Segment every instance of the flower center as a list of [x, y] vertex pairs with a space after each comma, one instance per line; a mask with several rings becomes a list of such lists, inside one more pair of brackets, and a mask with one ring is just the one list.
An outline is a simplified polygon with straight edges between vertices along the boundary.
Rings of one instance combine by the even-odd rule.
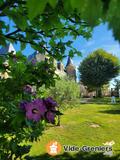
[[32, 113], [34, 114], [38, 113], [38, 110], [36, 109], [32, 109]]

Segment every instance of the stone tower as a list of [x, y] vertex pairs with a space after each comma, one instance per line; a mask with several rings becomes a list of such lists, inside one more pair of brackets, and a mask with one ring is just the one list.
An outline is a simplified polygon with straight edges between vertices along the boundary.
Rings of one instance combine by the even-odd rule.
[[70, 57], [68, 57], [67, 63], [65, 68], [66, 70], [67, 76], [71, 79], [76, 81], [76, 71], [75, 66], [74, 66]]

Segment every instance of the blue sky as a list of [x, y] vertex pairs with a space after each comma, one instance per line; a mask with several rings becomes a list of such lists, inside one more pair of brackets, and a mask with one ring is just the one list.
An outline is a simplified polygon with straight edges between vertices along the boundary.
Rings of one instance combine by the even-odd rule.
[[93, 51], [98, 49], [101, 48], [102, 48], [108, 52], [113, 54], [114, 55], [115, 55], [120, 58], [120, 43], [119, 45], [118, 41], [115, 41], [113, 36], [112, 34], [112, 30], [108, 30], [108, 28], [107, 24], [102, 24], [94, 28], [92, 38], [88, 40], [88, 41], [81, 37], [78, 37], [74, 43], [74, 47], [75, 47], [82, 52], [82, 57], [75, 56], [73, 59], [73, 61], [74, 65], [78, 66], [83, 59], [89, 54]]

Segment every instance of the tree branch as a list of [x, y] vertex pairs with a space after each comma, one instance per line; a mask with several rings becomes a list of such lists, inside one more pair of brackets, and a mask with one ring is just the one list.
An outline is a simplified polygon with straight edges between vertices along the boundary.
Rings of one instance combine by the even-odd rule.
[[12, 5], [17, 1], [15, 0], [6, 0], [0, 7], [0, 9], [1, 11], [5, 9], [6, 7], [10, 7]]
[[[21, 42], [33, 45], [36, 45], [36, 43], [32, 41], [27, 41], [19, 38], [19, 39], [11, 36], [9, 35], [5, 35], [6, 38], [10, 39]], [[44, 46], [40, 44], [38, 45], [42, 48], [48, 53], [52, 56], [52, 52], [50, 51]]]
[[35, 33], [40, 34], [44, 36], [52, 38], [52, 35], [46, 35], [45, 36], [44, 31], [42, 31], [42, 30], [38, 32], [34, 30], [29, 30], [28, 28], [25, 32], [31, 33]]
[[68, 16], [68, 20], [73, 23], [76, 24], [80, 24], [84, 26], [89, 27], [89, 25], [84, 21], [78, 20], [80, 21], [76, 21], [69, 17]]
[[[12, 7], [16, 7], [13, 5], [18, 3], [18, 5], [21, 4], [26, 4], [26, 1], [18, 0], [7, 0], [0, 6], [0, 10], [3, 11], [5, 8], [10, 7], [8, 8]], [[2, 13], [1, 14], [2, 16]]]
[[10, 36], [15, 34], [19, 32], [20, 31], [22, 30], [18, 29], [14, 31], [5, 35], [6, 36]]
[[79, 36], [80, 34], [78, 31], [71, 28], [70, 27], [66, 28], [64, 27], [63, 29], [71, 30], [72, 32], [77, 33], [75, 34]]

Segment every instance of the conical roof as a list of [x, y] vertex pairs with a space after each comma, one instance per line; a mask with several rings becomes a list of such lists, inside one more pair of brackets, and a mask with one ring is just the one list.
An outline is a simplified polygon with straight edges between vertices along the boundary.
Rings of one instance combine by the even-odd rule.
[[7, 47], [2, 47], [0, 50], [0, 55], [3, 55], [9, 53], [13, 51], [15, 54], [16, 52], [12, 44], [10, 43], [5, 46]]
[[68, 56], [68, 58], [67, 62], [66, 67], [70, 65], [74, 66], [73, 65], [72, 59]]
[[31, 60], [37, 57], [35, 56], [40, 53], [37, 51], [34, 52], [34, 53], [28, 56], [28, 60]]

